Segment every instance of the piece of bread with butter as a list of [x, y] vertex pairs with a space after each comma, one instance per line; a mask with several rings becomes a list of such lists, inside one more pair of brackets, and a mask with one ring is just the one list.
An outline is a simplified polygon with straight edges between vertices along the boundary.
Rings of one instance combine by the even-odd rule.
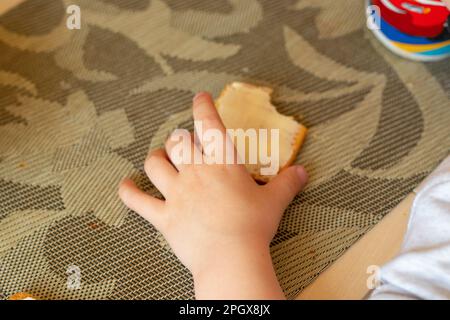
[[[279, 164], [277, 173], [290, 165], [294, 162], [307, 133], [307, 128], [298, 122], [292, 117], [286, 116], [278, 113], [275, 106], [271, 104], [271, 96], [273, 89], [266, 87], [262, 87], [240, 82], [233, 82], [225, 87], [218, 98], [215, 102], [216, 107], [221, 118], [224, 124], [227, 129], [256, 129], [258, 133], [260, 129], [279, 129]], [[247, 169], [255, 180], [259, 182], [266, 183], [270, 181], [276, 174], [270, 175], [261, 175], [261, 168], [265, 166], [261, 163], [258, 153], [257, 164], [249, 164], [246, 160], [245, 163]], [[270, 139], [270, 135], [268, 135], [268, 154], [271, 154]], [[244, 159], [249, 159], [248, 154], [248, 148], [246, 148], [246, 158]], [[236, 138], [234, 142], [236, 145]]]

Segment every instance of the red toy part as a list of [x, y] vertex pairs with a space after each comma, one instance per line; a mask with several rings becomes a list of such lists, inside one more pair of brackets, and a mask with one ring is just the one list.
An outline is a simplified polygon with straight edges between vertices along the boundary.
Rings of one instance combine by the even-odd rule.
[[445, 22], [450, 14], [450, 12], [442, 1], [438, 0], [373, 0], [372, 2], [380, 8], [381, 17], [390, 24], [399, 30], [407, 34], [414, 36], [420, 36], [432, 38], [440, 35], [443, 31]]

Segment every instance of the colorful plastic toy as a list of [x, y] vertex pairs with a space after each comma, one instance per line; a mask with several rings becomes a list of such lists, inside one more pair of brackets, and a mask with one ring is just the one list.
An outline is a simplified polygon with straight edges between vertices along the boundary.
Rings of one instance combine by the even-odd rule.
[[373, 31], [376, 37], [388, 48], [392, 51], [406, 58], [423, 61], [428, 61], [439, 60], [450, 56], [450, 12], [444, 3], [439, 0], [370, 0], [367, 5], [376, 5], [379, 9], [379, 28], [374, 28]]

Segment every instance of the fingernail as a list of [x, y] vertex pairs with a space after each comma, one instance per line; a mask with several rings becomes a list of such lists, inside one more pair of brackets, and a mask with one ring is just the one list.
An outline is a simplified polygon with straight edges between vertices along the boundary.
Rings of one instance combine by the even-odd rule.
[[121, 195], [122, 197], [124, 191], [123, 186], [125, 184], [128, 182], [129, 178], [124, 178], [119, 182], [117, 192], [121, 198]]
[[308, 175], [304, 167], [302, 166], [297, 166], [297, 173], [302, 183], [302, 187], [304, 187], [307, 183], [308, 179]]
[[127, 177], [124, 178], [120, 181], [119, 186], [120, 186], [125, 183], [129, 183], [127, 182], [131, 181], [131, 179]]
[[196, 102], [198, 100], [202, 99], [203, 97], [208, 96], [208, 93], [204, 92], [199, 92], [194, 96], [193, 101]]

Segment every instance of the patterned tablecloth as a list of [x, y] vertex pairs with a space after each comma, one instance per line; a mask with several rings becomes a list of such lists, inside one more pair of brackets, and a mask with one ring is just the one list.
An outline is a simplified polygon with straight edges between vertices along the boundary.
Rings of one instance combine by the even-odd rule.
[[[149, 193], [158, 194], [143, 173], [143, 161], [149, 149], [161, 144], [169, 131], [176, 127], [191, 128], [190, 101], [196, 90], [209, 90], [216, 96], [225, 84], [238, 79], [275, 88], [274, 102], [282, 113], [296, 117], [311, 129], [296, 162], [305, 164], [311, 178], [308, 187], [288, 208], [271, 248], [279, 280], [288, 297], [293, 297], [374, 225], [404, 197], [450, 152], [450, 61], [426, 64], [411, 62], [395, 57], [380, 46], [366, 28], [363, 1], [307, 0], [102, 0], [28, 0], [0, 18], [0, 294], [5, 298], [16, 292], [25, 291], [42, 298], [58, 299], [77, 298], [104, 299], [193, 298], [192, 276], [177, 260], [164, 240], [151, 225], [122, 205], [116, 194], [117, 184], [123, 176], [133, 176]], [[77, 3], [81, 9], [81, 30], [68, 30], [66, 6]], [[77, 275], [82, 275], [78, 290], [72, 286]]]

